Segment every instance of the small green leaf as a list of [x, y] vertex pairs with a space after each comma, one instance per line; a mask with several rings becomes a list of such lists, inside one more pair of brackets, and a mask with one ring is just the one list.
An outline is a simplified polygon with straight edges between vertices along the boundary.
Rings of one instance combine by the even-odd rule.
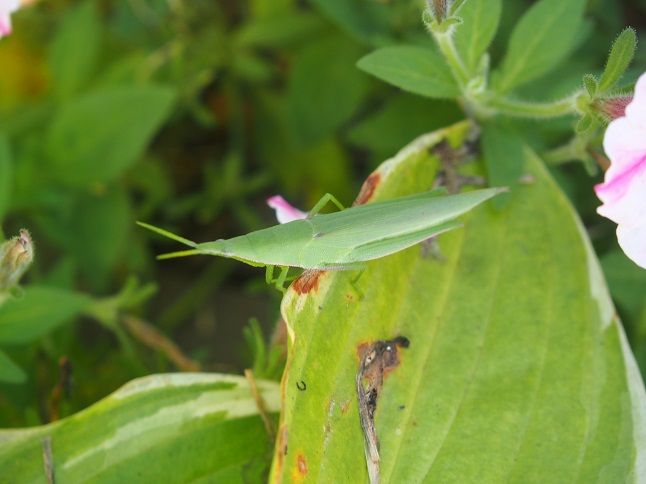
[[[51, 470], [57, 482], [67, 483], [84, 482], [106, 483], [141, 482], [190, 482], [255, 483], [264, 482], [269, 463], [272, 443], [269, 439], [248, 381], [238, 376], [217, 374], [179, 373], [154, 375], [131, 381], [114, 393], [77, 414], [44, 426], [0, 431], [0, 470], [15, 483], [46, 482], [43, 440], [51, 438]], [[256, 380], [256, 384], [269, 412], [276, 414], [280, 406], [280, 388], [276, 382]]]
[[329, 136], [356, 111], [367, 92], [367, 80], [353, 67], [362, 50], [359, 45], [339, 36], [324, 38], [302, 49], [295, 60], [289, 81], [288, 104], [288, 118], [297, 142], [301, 147], [314, 144]]
[[[449, 14], [452, 15], [459, 13], [461, 15], [465, 12], [460, 8], [465, 4], [466, 0], [453, 0], [451, 3], [449, 10]], [[467, 3], [470, 3], [474, 0], [470, 0], [472, 1]]]
[[[499, 123], [490, 122], [483, 126], [482, 143], [484, 162], [487, 173], [489, 186], [506, 186], [512, 188], [518, 186], [519, 180], [522, 175], [525, 157], [524, 150], [524, 143], [521, 137], [509, 127]], [[491, 201], [495, 208], [502, 208], [508, 201], [510, 194], [502, 194]]]
[[362, 58], [357, 64], [359, 68], [385, 81], [409, 92], [433, 98], [453, 98], [459, 96], [459, 91], [448, 67], [442, 57], [432, 50], [414, 46], [398, 46], [394, 47], [386, 47], [375, 51]]
[[20, 297], [6, 301], [0, 308], [0, 344], [23, 344], [37, 339], [62, 324], [68, 321], [84, 309], [90, 301], [88, 297], [79, 293], [51, 287], [28, 287]]
[[151, 86], [141, 87], [140, 86], [106, 88], [76, 99], [64, 105], [54, 119], [46, 136], [46, 144], [52, 169], [56, 171], [60, 180], [65, 183], [84, 186], [88, 184], [108, 181], [116, 177], [137, 160], [163, 122], [169, 116], [174, 96], [173, 91], [167, 88]]
[[[0, 132], [0, 225], [10, 205], [10, 201], [13, 179], [13, 169], [11, 155], [7, 138], [2, 134]], [[0, 234], [0, 241], [2, 240], [1, 233]]]
[[585, 74], [583, 77], [583, 84], [586, 91], [590, 97], [594, 97], [598, 90], [599, 86], [597, 79], [593, 75], [589, 74]]
[[507, 52], [504, 58], [495, 83], [498, 92], [505, 92], [540, 76], [546, 73], [568, 55], [572, 47], [581, 24], [582, 16], [586, 2], [585, 0], [541, 0], [533, 5], [520, 20], [511, 34]]
[[26, 380], [27, 376], [23, 369], [16, 364], [7, 354], [0, 350], [0, 382], [15, 383], [21, 383]]
[[477, 68], [482, 54], [486, 52], [497, 31], [502, 9], [502, 0], [469, 0], [460, 11], [460, 15], [463, 21], [462, 25], [457, 29], [454, 35], [454, 39], [456, 46], [462, 57], [469, 71], [474, 72]]
[[96, 2], [86, 1], [67, 13], [58, 29], [52, 44], [50, 54], [50, 62], [53, 80], [54, 91], [59, 99], [66, 99], [79, 90], [87, 81], [95, 66], [98, 54], [102, 25], [97, 12]]
[[580, 135], [585, 133], [593, 126], [594, 118], [589, 114], [584, 114], [578, 121], [575, 128], [576, 133]]
[[634, 29], [628, 27], [622, 31], [613, 44], [608, 59], [606, 66], [599, 83], [599, 92], [604, 93], [613, 87], [622, 76], [633, 59], [637, 43], [637, 37]]

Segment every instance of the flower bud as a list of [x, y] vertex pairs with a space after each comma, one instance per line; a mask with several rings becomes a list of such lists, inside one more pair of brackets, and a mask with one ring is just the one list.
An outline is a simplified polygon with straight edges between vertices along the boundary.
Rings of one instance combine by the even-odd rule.
[[437, 23], [441, 23], [447, 16], [447, 0], [428, 0], [428, 6], [433, 15], [433, 16]]
[[611, 98], [599, 99], [595, 101], [593, 105], [597, 112], [610, 121], [625, 116], [626, 107], [632, 102], [634, 96], [628, 95]]
[[33, 260], [34, 254], [33, 244], [28, 231], [22, 228], [17, 236], [10, 239], [0, 246], [0, 292], [5, 292], [16, 284], [27, 269]]

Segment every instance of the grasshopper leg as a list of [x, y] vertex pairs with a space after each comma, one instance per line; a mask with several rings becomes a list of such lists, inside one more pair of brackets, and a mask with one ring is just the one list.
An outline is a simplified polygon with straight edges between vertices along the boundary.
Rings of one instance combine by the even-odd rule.
[[317, 214], [327, 203], [332, 202], [340, 210], [344, 210], [345, 207], [330, 193], [326, 193], [317, 203], [308, 214], [308, 218], [310, 218]]

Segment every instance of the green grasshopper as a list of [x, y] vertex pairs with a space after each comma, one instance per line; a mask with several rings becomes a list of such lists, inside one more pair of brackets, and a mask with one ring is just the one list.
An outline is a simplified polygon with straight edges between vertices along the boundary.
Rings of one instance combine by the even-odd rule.
[[[365, 262], [389, 255], [462, 225], [454, 219], [504, 190], [500, 188], [491, 188], [444, 196], [445, 189], [439, 188], [434, 190], [392, 200], [356, 206], [330, 214], [317, 214], [329, 200], [339, 204], [330, 194], [326, 195], [309, 213], [307, 218], [273, 226], [230, 239], [201, 243], [197, 243], [146, 223], [137, 222], [143, 227], [177, 241], [192, 249], [161, 255], [159, 259], [201, 254], [233, 258], [257, 267], [266, 266], [266, 279], [268, 283], [274, 282], [279, 290], [283, 287], [290, 267], [323, 270], [339, 270], [362, 269]], [[273, 273], [275, 265], [281, 268], [281, 274], [274, 280]]]

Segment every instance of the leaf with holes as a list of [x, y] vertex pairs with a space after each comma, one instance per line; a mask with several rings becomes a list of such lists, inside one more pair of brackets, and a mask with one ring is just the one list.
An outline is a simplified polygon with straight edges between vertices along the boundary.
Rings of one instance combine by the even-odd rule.
[[[292, 341], [283, 382], [284, 402], [272, 471], [274, 481], [289, 482], [303, 476], [314, 482], [368, 481], [356, 388], [374, 390], [377, 396], [374, 420], [378, 441], [382, 482], [500, 483], [507, 482], [557, 482], [630, 481], [643, 472], [646, 395], [633, 358], [609, 298], [599, 265], [574, 210], [536, 155], [525, 148], [523, 164], [536, 181], [513, 190], [508, 203], [500, 212], [484, 205], [468, 214], [464, 228], [439, 237], [439, 252], [420, 245], [369, 264], [365, 272], [310, 272], [294, 282], [282, 301], [282, 311]], [[440, 157], [451, 153], [439, 143], [445, 136], [459, 146], [466, 135], [466, 124], [421, 137], [370, 175], [359, 201], [381, 201], [429, 189], [436, 179]], [[383, 349], [381, 373], [368, 369], [366, 350]], [[458, 168], [466, 175], [483, 175], [482, 161]], [[410, 346], [377, 345], [401, 336], [407, 338]]]

